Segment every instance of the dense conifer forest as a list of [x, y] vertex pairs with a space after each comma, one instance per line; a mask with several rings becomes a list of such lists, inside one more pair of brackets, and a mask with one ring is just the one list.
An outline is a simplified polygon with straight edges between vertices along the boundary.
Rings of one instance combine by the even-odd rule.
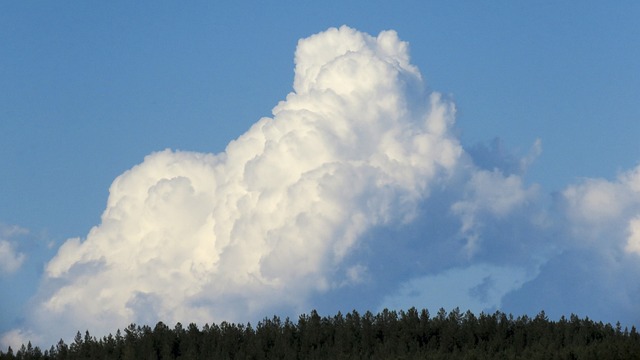
[[322, 317], [315, 311], [300, 316], [296, 323], [288, 319], [282, 320], [278, 317], [266, 318], [255, 326], [223, 322], [219, 324], [206, 324], [201, 328], [192, 323], [185, 327], [179, 323], [172, 328], [159, 321], [154, 328], [132, 324], [113, 335], [96, 338], [87, 331], [82, 335], [79, 331], [71, 345], [61, 341], [44, 351], [29, 343], [16, 350], [9, 348], [0, 354], [0, 360], [11, 359], [601, 359], [640, 359], [640, 336], [635, 328], [622, 329], [619, 323], [614, 326], [574, 315], [555, 321], [549, 320], [543, 311], [533, 318], [525, 316], [515, 318], [499, 311], [492, 314], [481, 313], [477, 316], [470, 312], [463, 313], [457, 308], [448, 313], [442, 308], [434, 316], [426, 310], [411, 309], [400, 312], [385, 310], [377, 314], [353, 312]]

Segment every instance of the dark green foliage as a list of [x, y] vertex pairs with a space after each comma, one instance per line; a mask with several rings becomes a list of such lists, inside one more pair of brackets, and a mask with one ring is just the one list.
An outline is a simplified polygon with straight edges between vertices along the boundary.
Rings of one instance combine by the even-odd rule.
[[61, 341], [44, 352], [28, 343], [15, 352], [10, 348], [0, 354], [0, 359], [40, 359], [44, 360], [67, 359], [172, 359], [286, 359], [564, 359], [640, 359], [640, 336], [635, 327], [623, 330], [619, 323], [614, 326], [571, 315], [569, 319], [563, 317], [558, 321], [550, 321], [543, 311], [533, 319], [526, 316], [515, 318], [500, 312], [475, 315], [469, 311], [463, 313], [457, 308], [448, 313], [441, 308], [433, 318], [426, 309], [421, 311], [412, 308], [407, 311], [391, 311], [386, 309], [375, 315], [368, 311], [362, 315], [355, 311], [344, 315], [340, 313], [331, 317], [322, 317], [315, 311], [300, 316], [297, 323], [276, 316], [262, 320], [256, 326], [227, 323], [204, 325], [201, 329], [193, 323], [185, 328], [179, 323], [172, 329], [160, 321], [154, 328], [132, 324], [124, 329], [124, 337], [119, 329], [114, 336], [110, 335], [98, 339], [85, 332], [84, 337], [79, 331], [70, 346]]

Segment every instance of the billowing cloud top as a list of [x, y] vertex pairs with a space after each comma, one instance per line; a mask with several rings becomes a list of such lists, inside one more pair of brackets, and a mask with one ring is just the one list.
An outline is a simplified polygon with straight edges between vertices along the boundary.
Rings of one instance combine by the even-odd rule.
[[[517, 161], [492, 161], [490, 151], [465, 152], [452, 132], [455, 108], [437, 93], [427, 94], [419, 71], [410, 63], [407, 43], [400, 41], [394, 31], [383, 31], [376, 38], [345, 26], [331, 29], [299, 41], [295, 56], [294, 90], [273, 109], [273, 118], [262, 118], [218, 155], [166, 150], [152, 154], [113, 182], [101, 222], [84, 237], [66, 240], [49, 264], [24, 326], [3, 335], [2, 343], [15, 345], [28, 339], [46, 345], [89, 328], [93, 334], [107, 334], [130, 323], [240, 321], [252, 321], [276, 312], [291, 315], [343, 295], [348, 299], [352, 288], [374, 296], [369, 306], [447, 306], [437, 299], [449, 298], [453, 304], [481, 310], [510, 305], [509, 311], [572, 311], [571, 307], [556, 306], [539, 295], [558, 296], [589, 293], [589, 300], [597, 304], [611, 302], [598, 292], [604, 288], [619, 294], [616, 307], [640, 322], [640, 314], [625, 300], [640, 296], [640, 288], [631, 281], [610, 281], [624, 272], [640, 275], [640, 167], [614, 182], [595, 180], [570, 187], [559, 197], [553, 210], [544, 209], [545, 197], [536, 186], [527, 186], [521, 173], [533, 157]], [[608, 263], [599, 254], [604, 247], [623, 257], [615, 267], [601, 265], [597, 278], [585, 271], [574, 273], [558, 272], [559, 258], [569, 263]], [[590, 289], [568, 289], [564, 284], [568, 276], [590, 280]], [[19, 260], [9, 246], [0, 242], [0, 256]], [[591, 239], [613, 229], [609, 242]], [[533, 155], [540, 152], [540, 142], [534, 144]]]

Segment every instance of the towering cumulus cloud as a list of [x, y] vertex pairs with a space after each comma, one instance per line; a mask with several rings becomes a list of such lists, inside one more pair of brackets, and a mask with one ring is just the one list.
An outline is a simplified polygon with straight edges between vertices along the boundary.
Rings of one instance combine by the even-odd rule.
[[217, 155], [165, 150], [151, 155], [113, 181], [101, 224], [93, 228], [85, 238], [68, 239], [47, 266], [42, 288], [35, 302], [28, 327], [8, 333], [5, 337], [39, 336], [45, 343], [86, 328], [98, 334], [111, 332], [131, 322], [142, 323], [188, 321], [245, 321], [283, 307], [307, 312], [310, 296], [358, 281], [366, 269], [363, 265], [341, 266], [345, 258], [360, 244], [364, 233], [376, 226], [407, 223], [415, 216], [418, 203], [428, 197], [432, 186], [451, 174], [463, 153], [458, 141], [449, 133], [453, 120], [453, 107], [435, 94], [423, 95], [421, 74], [409, 63], [408, 46], [392, 31], [381, 32], [376, 38], [343, 26], [301, 40], [296, 49], [294, 91], [273, 109], [273, 118], [262, 118], [246, 132], [228, 145], [225, 152]]

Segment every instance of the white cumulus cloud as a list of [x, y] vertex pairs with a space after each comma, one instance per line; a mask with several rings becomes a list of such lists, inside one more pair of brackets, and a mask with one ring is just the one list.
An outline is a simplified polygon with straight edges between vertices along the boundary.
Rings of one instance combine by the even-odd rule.
[[167, 150], [150, 155], [113, 182], [101, 222], [83, 238], [68, 239], [47, 266], [43, 284], [24, 330], [10, 332], [36, 334], [46, 341], [74, 333], [78, 329], [90, 329], [97, 334], [110, 332], [131, 322], [245, 320], [262, 316], [274, 306], [306, 311], [310, 295], [361, 281], [368, 275], [366, 267], [355, 264], [340, 273], [336, 271], [369, 230], [380, 225], [401, 224], [414, 219], [418, 203], [428, 197], [432, 186], [446, 179], [457, 165], [463, 149], [450, 133], [455, 109], [436, 93], [416, 99], [415, 93], [424, 87], [419, 71], [409, 63], [408, 46], [392, 31], [383, 31], [376, 38], [344, 26], [300, 40], [296, 51], [294, 91], [273, 109], [273, 117], [260, 119], [248, 131], [230, 143], [223, 154], [207, 154]]
[[626, 248], [626, 251], [633, 252], [636, 247], [637, 219], [640, 215], [640, 165], [635, 168], [621, 174], [613, 181], [602, 179], [588, 179], [579, 184], [569, 186], [563, 193], [567, 216], [572, 225], [572, 232], [583, 245], [593, 246], [604, 250], [619, 251]]
[[558, 217], [554, 228], [555, 242], [559, 251], [541, 266], [539, 276], [523, 286], [521, 290], [508, 295], [502, 302], [511, 308], [523, 312], [534, 312], [544, 309], [552, 317], [574, 313], [609, 322], [621, 321], [625, 326], [638, 325], [640, 321], [640, 312], [637, 305], [640, 298], [640, 284], [637, 280], [640, 275], [640, 259], [638, 249], [640, 206], [640, 165], [633, 169], [622, 173], [614, 180], [598, 179], [586, 179], [579, 183], [567, 187], [557, 199]]

